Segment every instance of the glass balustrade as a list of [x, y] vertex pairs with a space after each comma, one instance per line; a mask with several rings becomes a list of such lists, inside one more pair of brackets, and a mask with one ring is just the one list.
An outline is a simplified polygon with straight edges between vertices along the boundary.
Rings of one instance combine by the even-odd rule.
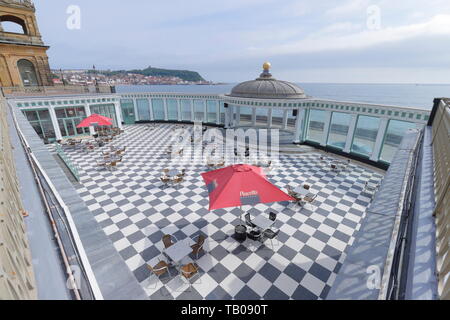
[[323, 138], [325, 123], [326, 112], [322, 110], [310, 109], [309, 114], [307, 126], [307, 131], [306, 140], [313, 141], [311, 142], [321, 143]]
[[338, 112], [333, 112], [332, 115], [329, 130], [327, 142], [328, 145], [342, 150], [345, 146], [351, 120], [352, 116], [350, 114]]
[[150, 116], [150, 105], [148, 99], [136, 99], [137, 108], [139, 120], [142, 121], [147, 121], [151, 119]]
[[377, 136], [380, 123], [380, 118], [368, 116], [359, 115], [358, 118], [356, 127], [351, 148], [351, 152], [368, 157], [372, 156], [372, 154]]
[[165, 116], [164, 105], [163, 99], [151, 99], [152, 103], [153, 114], [154, 116], [154, 120], [165, 120]]

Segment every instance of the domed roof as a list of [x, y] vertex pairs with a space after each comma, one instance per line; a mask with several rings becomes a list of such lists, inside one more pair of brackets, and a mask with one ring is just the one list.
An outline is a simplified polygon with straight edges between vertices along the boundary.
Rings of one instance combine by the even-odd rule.
[[278, 99], [296, 99], [307, 98], [303, 90], [303, 89], [292, 83], [285, 81], [277, 80], [269, 73], [270, 63], [266, 62], [263, 66], [264, 70], [260, 77], [254, 80], [243, 82], [235, 86], [228, 96], [232, 97], [253, 98]]

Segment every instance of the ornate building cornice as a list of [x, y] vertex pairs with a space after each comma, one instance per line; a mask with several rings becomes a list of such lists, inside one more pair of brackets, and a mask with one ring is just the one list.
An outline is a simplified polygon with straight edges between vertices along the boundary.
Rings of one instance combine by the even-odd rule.
[[34, 11], [35, 9], [34, 2], [33, 4], [32, 0], [0, 0], [0, 6], [6, 6], [14, 8], [26, 8]]

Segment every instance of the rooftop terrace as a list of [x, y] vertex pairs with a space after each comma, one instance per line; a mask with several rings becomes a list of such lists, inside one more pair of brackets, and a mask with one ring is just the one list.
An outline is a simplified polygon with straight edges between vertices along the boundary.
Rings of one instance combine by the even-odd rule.
[[[233, 239], [234, 226], [239, 223], [239, 208], [221, 209], [208, 211], [208, 193], [199, 173], [209, 170], [204, 165], [186, 165], [187, 172], [185, 180], [180, 186], [164, 188], [159, 179], [164, 168], [181, 169], [179, 165], [174, 164], [165, 152], [171, 141], [171, 133], [176, 125], [160, 124], [155, 126], [139, 125], [125, 126], [125, 132], [112, 142], [116, 147], [127, 146], [127, 151], [116, 170], [110, 171], [98, 168], [95, 161], [101, 159], [100, 150], [88, 153], [74, 147], [66, 147], [65, 151], [73, 163], [79, 168], [80, 182], [76, 187], [78, 193], [150, 299], [325, 299], [346, 256], [347, 249], [354, 242], [354, 233], [359, 229], [372, 196], [363, 190], [366, 182], [379, 183], [383, 176], [383, 172], [354, 162], [344, 171], [334, 172], [320, 160], [321, 154], [317, 151], [300, 154], [280, 154], [281, 167], [268, 177], [275, 185], [286, 191], [286, 185], [296, 187], [309, 183], [311, 192], [318, 195], [315, 202], [301, 207], [292, 203], [260, 204], [254, 207], [244, 207], [253, 217], [273, 211], [278, 213], [275, 227], [281, 231], [272, 246], [269, 240], [265, 243], [248, 239], [244, 243]], [[201, 234], [206, 237], [205, 251], [196, 261], [200, 268], [200, 277], [194, 281], [191, 288], [180, 276], [176, 268], [170, 268], [171, 277], [167, 274], [159, 279], [151, 275], [146, 265], [156, 265], [160, 259], [164, 259], [162, 237], [165, 233], [174, 235], [178, 241], [191, 241]], [[109, 144], [102, 149], [108, 150]]]

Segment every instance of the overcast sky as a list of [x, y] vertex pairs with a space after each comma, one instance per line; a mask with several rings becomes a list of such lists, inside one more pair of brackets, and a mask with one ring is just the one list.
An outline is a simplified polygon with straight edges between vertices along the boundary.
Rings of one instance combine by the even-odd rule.
[[[49, 53], [51, 68], [90, 68], [95, 64], [98, 69], [121, 69], [144, 68], [150, 65], [155, 67], [188, 69], [197, 71], [206, 79], [215, 81], [236, 82], [255, 78], [260, 74], [262, 62], [269, 60], [272, 64], [272, 73], [276, 78], [297, 82], [313, 82], [450, 83], [450, 0], [225, 0], [58, 0], [35, 0], [39, 26], [45, 43], [51, 46]], [[67, 21], [71, 15], [66, 12], [70, 5], [77, 5], [81, 11], [80, 29], [67, 28]]]

